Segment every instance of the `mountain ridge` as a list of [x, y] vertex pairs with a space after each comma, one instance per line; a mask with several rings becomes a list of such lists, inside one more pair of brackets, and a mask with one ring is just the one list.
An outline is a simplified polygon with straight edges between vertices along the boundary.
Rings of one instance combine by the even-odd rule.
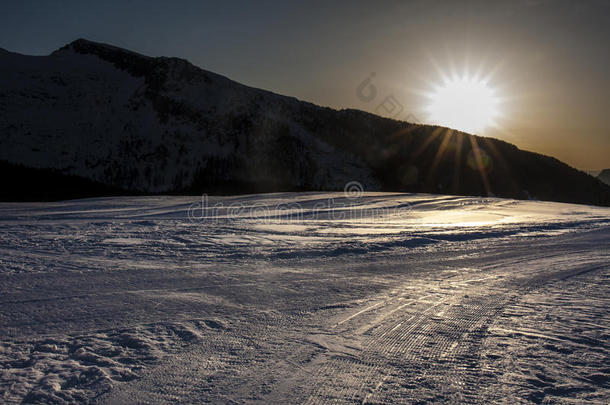
[[441, 127], [407, 123], [352, 109], [336, 110], [241, 84], [221, 75], [201, 69], [184, 59], [148, 56], [110, 45], [79, 39], [62, 47], [45, 57], [0, 53], [3, 63], [0, 85], [0, 127], [3, 147], [0, 158], [6, 162], [78, 176], [118, 189], [143, 193], [258, 192], [291, 190], [338, 190], [351, 181], [359, 181], [366, 190], [435, 192], [465, 195], [493, 195], [515, 198], [532, 198], [605, 205], [610, 205], [610, 188], [597, 180], [553, 158], [520, 149], [503, 141], [471, 135]]
[[608, 185], [610, 185], [610, 168], [606, 169], [603, 169], [597, 176], [597, 178], [601, 180], [603, 182]]

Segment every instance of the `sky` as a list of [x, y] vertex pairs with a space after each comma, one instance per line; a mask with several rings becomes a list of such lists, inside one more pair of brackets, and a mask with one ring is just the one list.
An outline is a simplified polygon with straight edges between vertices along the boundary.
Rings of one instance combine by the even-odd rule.
[[429, 0], [405, 1], [214, 1], [38, 1], [0, 2], [0, 47], [21, 54], [45, 55], [78, 38], [108, 43], [153, 56], [174, 56], [187, 59], [197, 66], [226, 76], [241, 83], [334, 108], [355, 108], [395, 118], [435, 124], [429, 110], [430, 97], [447, 79], [467, 77], [484, 79], [497, 97], [499, 114], [492, 125], [480, 130], [479, 135], [496, 137], [515, 144], [521, 148], [553, 156], [584, 171], [610, 168], [610, 0], [575, 0], [451, 1]]

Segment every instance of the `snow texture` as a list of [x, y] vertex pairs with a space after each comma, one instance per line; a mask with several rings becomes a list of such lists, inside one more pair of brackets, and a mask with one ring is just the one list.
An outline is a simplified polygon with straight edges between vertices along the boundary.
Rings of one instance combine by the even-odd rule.
[[569, 204], [416, 194], [368, 193], [348, 198], [341, 193], [283, 193], [232, 197], [131, 197], [88, 199], [51, 203], [2, 203], [0, 207], [0, 403], [377, 403], [610, 403], [610, 293], [610, 209]]

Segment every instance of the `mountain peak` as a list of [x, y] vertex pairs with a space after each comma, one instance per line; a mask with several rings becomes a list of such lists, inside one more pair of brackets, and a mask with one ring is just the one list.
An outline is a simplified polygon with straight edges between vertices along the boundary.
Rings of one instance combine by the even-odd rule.
[[[92, 41], [84, 38], [79, 38], [54, 51], [53, 53], [59, 52], [63, 50], [70, 49], [78, 51], [81, 51], [97, 49], [101, 49], [118, 51], [135, 54], [137, 53], [117, 46], [105, 43]], [[144, 57], [144, 55], [137, 54], [140, 55]]]
[[81, 44], [92, 44], [100, 46], [111, 46], [111, 45], [103, 43], [101, 43], [89, 40], [85, 38], [77, 38], [77, 39], [73, 41], [66, 45], [67, 46], [71, 46]]
[[610, 168], [606, 169], [605, 169], [600, 172], [597, 177], [603, 182], [609, 185], [610, 185]]
[[52, 53], [51, 55], [57, 55], [67, 51], [71, 51], [80, 54], [87, 54], [96, 56], [101, 59], [111, 63], [121, 70], [125, 70], [135, 76], [144, 76], [151, 68], [151, 62], [154, 58], [112, 45], [96, 42], [81, 38], [73, 41]]

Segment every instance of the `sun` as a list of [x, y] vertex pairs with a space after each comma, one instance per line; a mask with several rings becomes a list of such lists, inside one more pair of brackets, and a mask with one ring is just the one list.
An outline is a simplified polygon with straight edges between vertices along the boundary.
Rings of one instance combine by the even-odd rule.
[[441, 85], [437, 85], [428, 96], [430, 103], [427, 108], [428, 118], [431, 123], [474, 134], [481, 134], [485, 129], [496, 125], [496, 119], [499, 115], [499, 100], [494, 89], [488, 85], [487, 80], [469, 76], [456, 77], [458, 78], [445, 79]]

